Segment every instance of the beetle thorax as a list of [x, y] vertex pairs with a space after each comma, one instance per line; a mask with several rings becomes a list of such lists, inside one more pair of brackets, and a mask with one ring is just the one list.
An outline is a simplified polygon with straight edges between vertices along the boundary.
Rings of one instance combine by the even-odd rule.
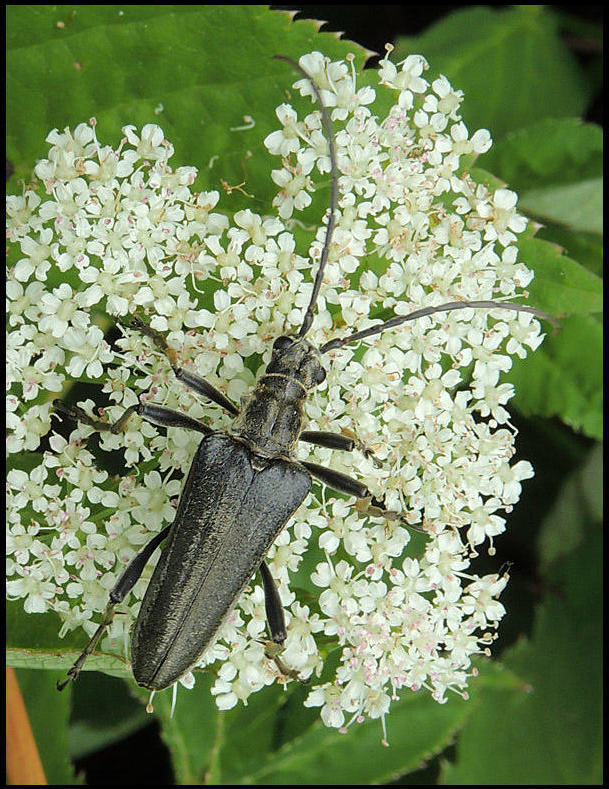
[[319, 351], [303, 338], [279, 337], [274, 344], [271, 362], [251, 393], [244, 398], [239, 415], [235, 418], [230, 433], [246, 440], [256, 452], [268, 456], [290, 456], [303, 428], [303, 408], [308, 392], [324, 380], [326, 373], [321, 363]]

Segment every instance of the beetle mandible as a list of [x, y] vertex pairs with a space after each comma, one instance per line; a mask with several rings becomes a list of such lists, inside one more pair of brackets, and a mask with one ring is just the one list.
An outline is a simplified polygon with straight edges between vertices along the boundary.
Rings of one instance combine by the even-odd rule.
[[373, 497], [364, 482], [320, 465], [295, 459], [295, 447], [300, 440], [335, 450], [370, 452], [352, 436], [304, 429], [304, 404], [309, 393], [327, 377], [321, 356], [332, 350], [430, 314], [468, 308], [504, 309], [528, 312], [554, 322], [552, 317], [532, 307], [488, 301], [460, 301], [422, 308], [316, 347], [305, 338], [312, 324], [333, 234], [338, 196], [338, 172], [332, 125], [318, 86], [303, 67], [286, 56], [275, 56], [297, 69], [310, 82], [320, 110], [331, 163], [331, 198], [325, 240], [308, 307], [297, 335], [279, 337], [274, 341], [271, 361], [240, 409], [204, 379], [179, 367], [176, 352], [169, 347], [164, 336], [136, 317], [124, 327], [140, 330], [166, 355], [179, 381], [226, 410], [235, 417], [228, 432], [217, 432], [190, 416], [163, 407], [140, 403], [130, 406], [114, 424], [94, 419], [79, 408], [54, 401], [55, 410], [100, 430], [119, 433], [133, 413], [157, 425], [195, 430], [203, 435], [186, 479], [173, 523], [153, 538], [131, 561], [113, 588], [100, 625], [58, 689], [75, 679], [114, 615], [114, 609], [132, 589], [156, 548], [166, 542], [139, 609], [131, 640], [131, 664], [136, 683], [153, 691], [169, 687], [192, 668], [209, 646], [253, 574], [260, 569], [264, 589], [266, 617], [271, 640], [265, 653], [285, 676], [299, 677], [283, 664], [279, 656], [287, 634], [281, 600], [264, 558], [273, 542], [309, 492], [313, 478], [342, 493], [364, 501], [373, 512], [409, 525], [399, 513], [388, 511], [383, 501]]

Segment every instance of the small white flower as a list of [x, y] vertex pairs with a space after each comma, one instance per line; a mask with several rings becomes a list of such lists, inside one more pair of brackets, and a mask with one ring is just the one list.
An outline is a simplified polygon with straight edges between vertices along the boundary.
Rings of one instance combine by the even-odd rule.
[[142, 159], [151, 160], [162, 160], [170, 158], [173, 147], [165, 143], [164, 133], [158, 125], [154, 124], [146, 124], [142, 129], [141, 136], [138, 136], [133, 125], [126, 125], [122, 130], [129, 143], [134, 146], [137, 153]]
[[20, 259], [15, 266], [14, 271], [14, 275], [17, 280], [21, 282], [27, 282], [33, 274], [39, 280], [44, 280], [51, 265], [50, 259], [52, 255], [52, 250], [50, 244], [53, 236], [51, 228], [45, 228], [39, 232], [37, 240], [29, 236], [24, 236], [21, 240], [20, 245], [22, 251], [26, 257]]
[[300, 146], [299, 134], [301, 133], [298, 127], [296, 113], [290, 105], [282, 104], [277, 108], [276, 113], [278, 118], [282, 124], [283, 129], [273, 132], [266, 137], [264, 141], [265, 145], [272, 154], [277, 155], [286, 156], [299, 150]]
[[278, 208], [279, 215], [284, 221], [292, 216], [294, 210], [301, 210], [311, 204], [311, 197], [308, 192], [311, 187], [307, 172], [303, 168], [303, 164], [298, 165], [290, 169], [273, 170], [271, 174], [273, 181], [282, 189], [272, 203]]
[[72, 352], [72, 357], [66, 367], [68, 374], [76, 379], [85, 372], [89, 378], [101, 378], [104, 370], [103, 363], [111, 361], [112, 355], [108, 346], [103, 339], [103, 334], [97, 326], [91, 326], [86, 330], [71, 326], [65, 331], [62, 338], [62, 344], [65, 349]]

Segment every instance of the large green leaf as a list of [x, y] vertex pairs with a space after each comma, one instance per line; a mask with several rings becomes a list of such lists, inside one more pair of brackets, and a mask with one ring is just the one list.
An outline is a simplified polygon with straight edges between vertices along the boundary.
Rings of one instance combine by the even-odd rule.
[[496, 141], [507, 132], [526, 126], [541, 119], [581, 115], [588, 101], [590, 90], [581, 68], [559, 36], [557, 17], [547, 5], [520, 5], [495, 9], [487, 7], [468, 7], [447, 16], [416, 37], [397, 39], [395, 56], [402, 58], [412, 53], [421, 53], [431, 62], [434, 73], [440, 72], [446, 75], [456, 89], [463, 90], [466, 98], [462, 106], [463, 118], [471, 129], [488, 128]]
[[350, 785], [381, 784], [415, 768], [443, 749], [464, 724], [471, 711], [469, 704], [455, 696], [444, 705], [439, 705], [426, 694], [416, 694], [407, 691], [402, 701], [393, 704], [388, 719], [388, 731], [389, 749], [382, 746], [383, 733], [380, 720], [369, 720], [360, 724], [354, 723], [346, 735], [325, 727], [319, 720], [299, 737], [292, 739], [277, 751], [268, 753], [251, 764], [251, 772], [239, 776], [232, 771], [231, 758], [223, 760], [223, 783], [233, 783], [277, 785], [301, 784]]
[[[395, 702], [388, 717], [389, 749], [382, 746], [383, 731], [379, 720], [354, 724], [346, 736], [326, 727], [319, 721], [318, 710], [303, 708], [302, 702], [308, 691], [303, 687], [289, 688], [286, 692], [276, 685], [248, 698], [248, 707], [240, 705], [227, 712], [218, 712], [209, 691], [212, 677], [199, 674], [195, 688], [190, 692], [179, 688], [175, 714], [171, 716], [171, 691], [166, 691], [154, 697], [155, 712], [163, 721], [163, 738], [171, 750], [177, 782], [181, 784], [203, 783], [222, 784], [307, 784], [382, 783], [417, 767], [445, 747], [475, 711], [477, 705], [452, 696], [446, 705], [439, 705], [426, 694], [405, 691], [403, 701]], [[490, 663], [485, 663], [481, 671], [490, 673], [491, 681], [495, 674]], [[302, 718], [299, 724], [294, 723], [294, 716]]]
[[516, 359], [504, 379], [514, 384], [516, 394], [511, 403], [525, 416], [558, 416], [567, 424], [593, 438], [601, 438], [603, 419], [602, 342], [602, 326], [600, 319], [603, 298], [602, 281], [597, 275], [565, 255], [560, 247], [545, 240], [530, 236], [519, 241], [519, 257], [535, 271], [535, 278], [528, 288], [531, 304], [559, 318], [560, 327], [557, 331], [546, 325], [547, 336], [542, 346], [524, 360]]
[[68, 727], [70, 707], [68, 694], [62, 695], [57, 692], [55, 684], [61, 673], [55, 671], [41, 672], [32, 670], [18, 669], [16, 675], [26, 708], [48, 785], [75, 785], [83, 783], [74, 773], [68, 757]]
[[588, 269], [598, 277], [603, 277], [603, 257], [604, 251], [603, 238], [600, 234], [577, 231], [573, 231], [563, 226], [548, 222], [538, 230], [537, 238], [541, 240], [548, 240], [558, 245], [565, 250], [566, 255]]
[[[10, 185], [15, 190], [17, 177], [27, 178], [35, 160], [45, 154], [44, 139], [48, 131], [96, 118], [98, 139], [117, 145], [124, 124], [159, 123], [175, 147], [174, 164], [200, 167], [200, 186], [221, 188], [221, 178], [234, 185], [244, 180], [242, 162], [247, 167], [247, 191], [264, 204], [275, 191], [262, 141], [278, 125], [274, 112], [295, 76], [289, 66], [272, 59], [278, 53], [295, 57], [317, 48], [336, 58], [353, 51], [360, 67], [366, 52], [355, 43], [340, 41], [335, 34], [319, 33], [314, 22], [305, 20], [294, 23], [286, 12], [270, 12], [265, 6], [10, 6], [8, 15], [7, 90], [7, 155], [16, 168]], [[240, 192], [233, 192], [234, 202], [253, 205]]]
[[550, 188], [560, 185], [572, 185], [602, 176], [603, 152], [603, 130], [595, 124], [585, 123], [578, 118], [552, 118], [540, 120], [525, 128], [510, 131], [504, 138], [496, 142], [481, 160], [486, 167], [502, 178], [520, 193], [544, 187]]
[[518, 242], [519, 258], [535, 271], [535, 277], [528, 287], [531, 303], [559, 317], [600, 313], [603, 305], [603, 296], [602, 279], [564, 254], [559, 246], [536, 237], [526, 237]]
[[561, 334], [547, 340], [542, 347], [535, 352], [535, 362], [530, 364], [525, 360], [517, 360], [506, 377], [515, 387], [516, 395], [512, 402], [518, 410], [526, 416], [539, 415], [549, 417], [558, 416], [567, 424], [593, 438], [602, 439], [603, 433], [602, 322], [593, 316], [575, 316], [561, 320]]
[[564, 226], [569, 229], [593, 233], [602, 234], [603, 228], [603, 187], [601, 178], [593, 178], [573, 184], [533, 189], [521, 195], [519, 205], [525, 213], [545, 221], [552, 221]]

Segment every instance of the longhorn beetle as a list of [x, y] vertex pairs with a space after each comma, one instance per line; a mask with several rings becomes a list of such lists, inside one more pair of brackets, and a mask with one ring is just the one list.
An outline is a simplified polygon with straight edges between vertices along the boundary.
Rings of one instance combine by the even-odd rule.
[[328, 257], [338, 199], [338, 175], [333, 129], [318, 86], [299, 64], [284, 56], [276, 56], [298, 70], [311, 84], [320, 109], [331, 161], [331, 198], [325, 240], [309, 304], [298, 332], [292, 336], [280, 336], [274, 341], [271, 362], [239, 409], [206, 380], [179, 367], [176, 352], [169, 347], [164, 336], [136, 317], [124, 327], [140, 330], [167, 356], [178, 381], [227, 410], [235, 418], [227, 432], [217, 432], [192, 417], [163, 407], [141, 403], [130, 406], [113, 425], [90, 417], [82, 409], [54, 401], [56, 411], [103, 431], [119, 433], [133, 413], [159, 426], [183, 427], [203, 434], [183, 488], [174, 521], [150, 541], [128, 565], [113, 588], [100, 625], [58, 689], [75, 679], [114, 615], [114, 609], [132, 589], [157, 546], [166, 543], [146, 591], [134, 627], [131, 643], [131, 664], [136, 683], [155, 691], [170, 686], [194, 665], [209, 645], [255, 571], [260, 570], [264, 589], [267, 623], [271, 638], [266, 653], [284, 675], [297, 676], [283, 665], [279, 655], [287, 633], [279, 595], [264, 557], [286, 523], [308, 494], [314, 477], [335, 490], [368, 502], [374, 513], [406, 523], [400, 514], [387, 511], [383, 501], [372, 497], [366, 483], [315, 463], [295, 460], [296, 442], [303, 441], [344, 452], [362, 448], [355, 438], [347, 435], [305, 430], [303, 407], [308, 394], [327, 377], [321, 357], [327, 352], [433, 313], [469, 308], [505, 309], [528, 312], [554, 322], [552, 317], [532, 307], [488, 301], [452, 302], [420, 309], [315, 347], [307, 340]]

